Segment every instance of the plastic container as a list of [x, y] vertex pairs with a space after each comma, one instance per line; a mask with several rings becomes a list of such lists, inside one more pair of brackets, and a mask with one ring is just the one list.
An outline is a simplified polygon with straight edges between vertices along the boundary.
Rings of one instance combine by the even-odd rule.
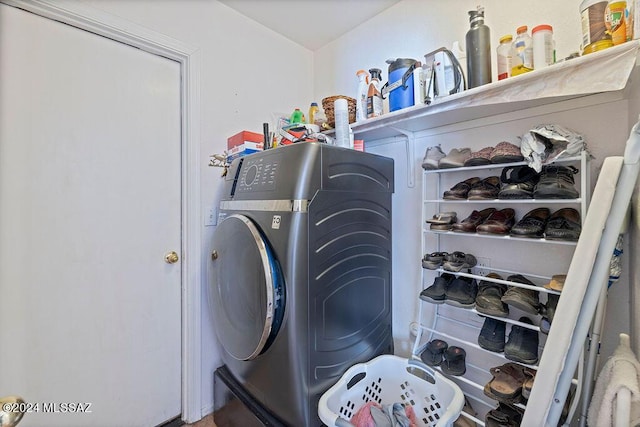
[[345, 372], [338, 382], [321, 396], [318, 406], [319, 418], [328, 426], [349, 426], [348, 420], [368, 401], [377, 401], [383, 405], [401, 402], [412, 404], [419, 427], [452, 426], [454, 421], [458, 418], [464, 405], [464, 396], [460, 388], [452, 381], [420, 362], [391, 355], [381, 355], [366, 363], [354, 365]]
[[355, 73], [358, 78], [358, 85], [356, 99], [356, 121], [362, 121], [367, 119], [367, 102], [368, 78], [369, 74], [364, 70], [359, 70]]
[[491, 62], [490, 28], [484, 24], [484, 7], [478, 6], [477, 10], [469, 11], [469, 16], [470, 28], [466, 34], [467, 70], [468, 84], [468, 88], [472, 88], [492, 82]]
[[621, 44], [627, 41], [626, 20], [626, 9], [627, 1], [609, 1], [609, 2], [605, 10], [605, 26], [607, 30], [611, 35], [611, 38], [614, 46]]
[[584, 0], [580, 5], [580, 9], [582, 33], [582, 46], [584, 47], [609, 37], [606, 32], [605, 19], [605, 12], [608, 2], [607, 0]]
[[388, 72], [389, 76], [388, 85], [389, 110], [390, 112], [409, 107], [414, 105], [414, 86], [413, 71], [416, 65], [416, 60], [408, 58], [399, 58], [394, 60], [388, 60], [389, 65]]
[[424, 71], [421, 62], [417, 62], [415, 67], [413, 71], [414, 95], [414, 105], [422, 105], [425, 103], [426, 91], [426, 85]]
[[307, 123], [312, 124], [317, 124], [315, 123], [317, 115], [317, 114], [319, 110], [318, 104], [316, 102], [312, 102], [310, 105], [307, 119]]
[[349, 128], [348, 105], [347, 99], [341, 98], [334, 101], [335, 126], [335, 145], [341, 147], [346, 148], [350, 148], [349, 134], [350, 126]]
[[512, 68], [511, 75], [514, 76], [528, 72], [533, 70], [533, 51], [532, 40], [528, 33], [528, 26], [521, 26], [517, 28], [517, 35], [512, 44]]
[[382, 71], [376, 68], [369, 69], [370, 77], [370, 82], [368, 87], [367, 96], [367, 118], [377, 117], [383, 115], [383, 105], [382, 96], [380, 90], [380, 79]]
[[536, 26], [532, 30], [533, 54], [533, 61], [534, 69], [541, 69], [546, 67], [555, 63], [555, 50], [553, 36], [553, 30], [551, 25], [544, 24]]
[[512, 43], [513, 39], [512, 35], [505, 35], [499, 39], [500, 44], [497, 49], [497, 64], [498, 80], [502, 80], [507, 78], [511, 76], [512, 60]]

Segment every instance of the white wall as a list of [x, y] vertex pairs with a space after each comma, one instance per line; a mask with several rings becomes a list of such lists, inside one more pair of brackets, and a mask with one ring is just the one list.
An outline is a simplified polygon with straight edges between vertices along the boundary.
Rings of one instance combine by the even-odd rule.
[[[202, 207], [215, 206], [218, 197], [221, 169], [208, 167], [209, 155], [225, 151], [228, 137], [242, 130], [250, 130], [262, 134], [262, 123], [272, 121], [271, 112], [288, 112], [297, 106], [305, 109], [312, 97], [312, 84], [311, 80], [313, 60], [312, 52], [238, 13], [217, 1], [187, 0], [176, 1], [128, 0], [85, 0], [87, 4], [183, 42], [200, 49], [202, 57], [201, 80], [201, 159]], [[211, 274], [208, 262], [211, 251], [210, 240], [215, 227], [202, 227], [204, 262], [208, 264], [203, 276], [202, 304], [203, 339], [202, 344], [203, 375], [202, 390], [203, 415], [213, 411], [213, 372], [221, 363], [208, 305], [206, 288]]]

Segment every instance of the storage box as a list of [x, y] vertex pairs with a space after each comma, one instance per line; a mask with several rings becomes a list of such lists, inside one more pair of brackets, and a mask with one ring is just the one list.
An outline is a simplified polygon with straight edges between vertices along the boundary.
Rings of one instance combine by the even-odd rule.
[[264, 140], [263, 134], [247, 131], [242, 131], [228, 138], [227, 143], [227, 149], [230, 150], [235, 147], [247, 142], [254, 143], [259, 143], [261, 150]]

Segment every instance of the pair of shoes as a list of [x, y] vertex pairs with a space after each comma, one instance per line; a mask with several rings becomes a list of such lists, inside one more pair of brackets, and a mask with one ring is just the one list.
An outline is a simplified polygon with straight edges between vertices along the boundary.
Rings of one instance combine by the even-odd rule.
[[460, 347], [454, 346], [449, 346], [444, 340], [436, 339], [429, 342], [420, 356], [421, 360], [426, 364], [430, 366], [440, 366], [444, 373], [457, 376], [463, 375], [466, 371], [465, 358], [466, 360], [466, 351]]
[[438, 268], [444, 263], [445, 257], [449, 255], [447, 252], [432, 252], [434, 253], [425, 254], [422, 259], [422, 268], [427, 269], [434, 270]]
[[436, 277], [433, 284], [420, 293], [420, 299], [430, 303], [439, 304], [446, 303], [450, 305], [462, 308], [473, 308], [475, 305], [475, 301], [477, 294], [477, 285], [474, 279], [463, 277], [457, 277], [448, 273], [444, 273], [440, 276]]
[[445, 155], [440, 146], [441, 145], [436, 146], [428, 147], [425, 153], [422, 163], [422, 168], [426, 170], [433, 170], [439, 168], [439, 162]]
[[453, 148], [447, 155], [441, 158], [437, 166], [442, 169], [445, 168], [452, 168], [463, 167], [465, 162], [471, 155], [471, 148], [460, 148], [462, 149]]
[[446, 255], [444, 261], [442, 265], [445, 270], [454, 272], [458, 272], [464, 269], [468, 269], [472, 268], [477, 264], [477, 260], [475, 256], [471, 254], [458, 251], [456, 251]]
[[525, 214], [521, 220], [511, 228], [510, 234], [515, 237], [539, 238], [544, 237], [557, 240], [569, 240], [573, 241], [578, 240], [581, 230], [581, 218], [578, 211], [572, 208], [562, 208], [552, 214], [550, 210], [545, 207], [541, 207], [532, 210]]
[[523, 402], [522, 389], [523, 385], [528, 376], [525, 374], [526, 368], [516, 363], [509, 362], [499, 366], [490, 368], [490, 372], [493, 377], [484, 387], [484, 394], [493, 399], [503, 403], [512, 404]]
[[436, 231], [447, 231], [451, 230], [452, 225], [457, 221], [457, 212], [441, 212], [436, 214], [430, 219], [425, 221], [430, 224], [430, 229]]
[[502, 184], [498, 196], [499, 199], [528, 199], [533, 198], [534, 189], [540, 178], [539, 174], [533, 169], [527, 166], [511, 166], [503, 169], [501, 175], [500, 180]]
[[485, 419], [485, 427], [520, 427], [524, 413], [524, 411], [518, 407], [501, 402], [499, 402], [498, 407], [487, 412]]
[[[507, 317], [509, 313], [508, 305], [501, 300], [507, 290], [507, 286], [503, 284], [483, 280], [478, 283], [478, 292], [476, 298], [476, 309], [479, 313], [499, 317]], [[502, 280], [501, 276], [495, 273], [491, 272], [484, 277]]]
[[477, 200], [496, 199], [500, 190], [500, 178], [496, 176], [492, 176], [482, 179], [478, 177], [473, 177], [460, 182], [454, 185], [451, 189], [444, 192], [443, 199], [448, 200]]
[[579, 194], [575, 187], [575, 182], [574, 175], [578, 173], [578, 169], [572, 166], [547, 165], [542, 167], [539, 180], [534, 189], [533, 197], [537, 199], [573, 199], [577, 198]]
[[[502, 302], [530, 314], [535, 315], [539, 314], [540, 310], [539, 295], [538, 291], [521, 287], [514, 286], [510, 286], [504, 294], [501, 299]], [[537, 286], [522, 275], [517, 274], [508, 276], [506, 280], [531, 286]]]
[[503, 321], [489, 317], [486, 317], [477, 340], [480, 347], [489, 351], [496, 352], [503, 352], [505, 347], [506, 327], [506, 323]]
[[[526, 364], [535, 365], [538, 361], [538, 355], [539, 337], [537, 331], [524, 326], [513, 324], [504, 348], [504, 354], [507, 359]], [[528, 317], [520, 317], [519, 322], [524, 324], [533, 325], [533, 323]]]
[[505, 141], [499, 143], [494, 147], [485, 147], [478, 151], [473, 152], [468, 156], [470, 157], [464, 161], [464, 166], [476, 166], [485, 165], [493, 163], [506, 163], [522, 161], [524, 158], [521, 153], [520, 147]]
[[458, 223], [452, 225], [452, 231], [459, 232], [474, 233], [472, 232], [495, 234], [507, 234], [515, 222], [515, 211], [511, 208], [507, 208], [500, 210], [493, 208], [487, 208], [481, 211], [474, 210], [469, 216]]

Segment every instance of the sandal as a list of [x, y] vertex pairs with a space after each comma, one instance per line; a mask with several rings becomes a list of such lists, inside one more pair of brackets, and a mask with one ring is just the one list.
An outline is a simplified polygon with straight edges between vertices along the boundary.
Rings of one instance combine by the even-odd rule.
[[446, 374], [450, 375], [459, 376], [463, 375], [466, 371], [466, 367], [465, 362], [466, 354], [465, 350], [459, 347], [451, 346], [446, 349], [443, 362], [441, 366], [442, 371]]
[[446, 258], [449, 254], [446, 252], [434, 252], [429, 254], [425, 254], [422, 259], [422, 267], [426, 269], [434, 270], [440, 267]]
[[512, 403], [521, 401], [523, 384], [526, 378], [524, 369], [520, 364], [510, 362], [501, 366], [491, 368], [490, 372], [494, 378], [485, 386], [485, 394], [497, 400], [508, 403]]
[[438, 366], [442, 363], [443, 359], [443, 353], [448, 349], [448, 344], [442, 340], [436, 339], [428, 342], [425, 350], [421, 353], [420, 357], [422, 361], [426, 364], [430, 366]]

